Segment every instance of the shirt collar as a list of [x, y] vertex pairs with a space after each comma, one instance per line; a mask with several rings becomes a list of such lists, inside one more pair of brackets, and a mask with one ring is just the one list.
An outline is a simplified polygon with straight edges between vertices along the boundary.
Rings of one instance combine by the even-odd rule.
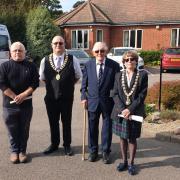
[[[105, 58], [102, 63], [104, 66], [105, 64], [106, 58]], [[97, 61], [96, 62], [96, 65], [99, 65], [102, 64]]]
[[55, 54], [53, 54], [53, 59], [56, 60], [59, 58], [64, 59], [64, 52], [62, 55], [58, 56]]

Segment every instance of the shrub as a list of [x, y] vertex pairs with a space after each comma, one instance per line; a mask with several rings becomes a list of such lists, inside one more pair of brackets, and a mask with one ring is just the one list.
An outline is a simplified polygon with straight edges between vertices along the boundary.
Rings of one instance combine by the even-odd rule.
[[[179, 111], [180, 109], [180, 81], [178, 80], [176, 81], [164, 81], [162, 84], [161, 100], [162, 106], [164, 109], [177, 110]], [[148, 88], [148, 93], [146, 99], [146, 103], [148, 104], [152, 104], [152, 103], [156, 104], [156, 108], [158, 106], [159, 96], [159, 83], [155, 83], [149, 90]]]
[[165, 110], [167, 111], [162, 111], [160, 114], [160, 118], [162, 122], [166, 122], [173, 121], [180, 119], [180, 113], [176, 111], [170, 110]]
[[153, 66], [161, 64], [160, 63], [160, 59], [162, 52], [163, 51], [158, 50], [160, 51], [140, 51], [140, 55], [144, 60], [145, 65], [152, 65]]
[[145, 106], [146, 114], [149, 115], [153, 113], [154, 111], [155, 113], [156, 107], [155, 109], [156, 104], [145, 104]]

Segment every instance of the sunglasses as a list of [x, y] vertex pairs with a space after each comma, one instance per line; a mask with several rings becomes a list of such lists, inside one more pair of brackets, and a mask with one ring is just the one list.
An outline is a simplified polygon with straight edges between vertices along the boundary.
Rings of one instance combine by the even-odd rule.
[[52, 44], [57, 45], [63, 45], [65, 43], [61, 42], [55, 42]]
[[122, 60], [126, 61], [124, 62], [132, 62], [136, 60], [135, 58], [127, 58]]
[[100, 51], [100, 53], [104, 53], [106, 51], [104, 50], [97, 50], [94, 52], [98, 54]]

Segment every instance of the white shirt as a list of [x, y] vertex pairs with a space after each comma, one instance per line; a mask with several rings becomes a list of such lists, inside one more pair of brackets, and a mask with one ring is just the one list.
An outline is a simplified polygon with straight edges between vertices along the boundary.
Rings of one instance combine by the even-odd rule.
[[130, 85], [132, 78], [133, 74], [131, 77], [127, 74], [129, 73], [126, 73], [127, 83], [128, 87], [130, 87]]
[[[73, 64], [75, 72], [75, 77], [76, 79], [80, 79], [82, 76], [82, 72], [80, 68], [79, 60], [74, 56], [73, 57]], [[44, 70], [45, 66], [45, 56], [41, 61], [39, 71], [39, 75], [40, 75], [39, 79], [43, 81], [44, 80], [45, 80]], [[61, 57], [61, 61], [60, 66], [61, 64], [61, 67], [64, 62], [64, 52], [61, 56], [57, 56], [53, 54], [53, 61], [56, 68], [57, 68], [58, 57]]]

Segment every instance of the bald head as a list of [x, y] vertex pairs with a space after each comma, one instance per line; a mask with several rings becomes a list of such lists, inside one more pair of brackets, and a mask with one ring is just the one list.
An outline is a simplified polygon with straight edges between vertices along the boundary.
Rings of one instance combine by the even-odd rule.
[[58, 55], [60, 55], [64, 53], [65, 49], [65, 45], [64, 38], [61, 36], [55, 36], [52, 40], [52, 41], [51, 45], [53, 50], [53, 54]]
[[94, 52], [98, 50], [102, 49], [106, 51], [108, 50], [108, 48], [105, 42], [96, 42], [93, 47], [92, 51], [94, 51]]
[[94, 57], [95, 57], [97, 62], [102, 63], [104, 63], [102, 62], [106, 59], [105, 58], [108, 48], [105, 42], [96, 42], [93, 47], [93, 51], [92, 49], [93, 53]]

